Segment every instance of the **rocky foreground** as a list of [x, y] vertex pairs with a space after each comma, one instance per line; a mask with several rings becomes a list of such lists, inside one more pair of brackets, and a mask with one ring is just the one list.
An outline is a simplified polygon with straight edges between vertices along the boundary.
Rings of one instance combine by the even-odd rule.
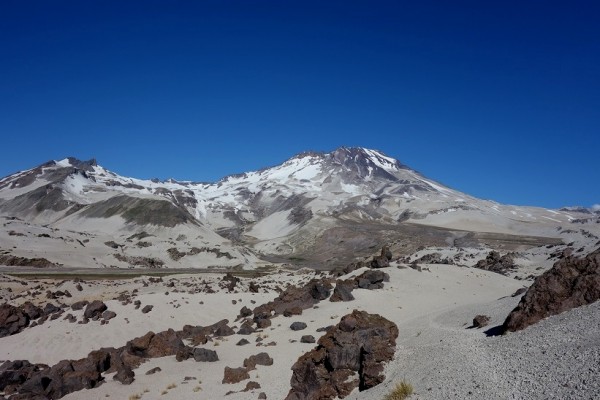
[[401, 379], [410, 382], [415, 390], [414, 399], [481, 398], [501, 399], [596, 398], [600, 395], [600, 341], [598, 292], [600, 272], [598, 250], [584, 257], [566, 256], [539, 277], [526, 293], [521, 282], [488, 270], [445, 264], [399, 264], [386, 248], [370, 262], [351, 266], [332, 275], [305, 270], [248, 278], [217, 274], [140, 278], [111, 281], [81, 281], [23, 280], [5, 276], [1, 277], [0, 336], [0, 391], [8, 399], [180, 398], [283, 399], [383, 398]]

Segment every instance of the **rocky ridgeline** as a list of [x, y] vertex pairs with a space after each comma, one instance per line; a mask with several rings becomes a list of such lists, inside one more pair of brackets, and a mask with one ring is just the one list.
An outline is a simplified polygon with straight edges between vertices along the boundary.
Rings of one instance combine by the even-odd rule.
[[549, 316], [558, 314], [580, 306], [592, 303], [600, 299], [600, 249], [598, 249], [584, 257], [577, 257], [570, 255], [556, 262], [552, 268], [538, 277], [527, 291], [515, 309], [509, 314], [502, 327], [503, 332], [521, 330]]
[[319, 339], [317, 347], [299, 358], [292, 368], [291, 389], [285, 400], [296, 400], [344, 398], [357, 388], [362, 391], [380, 384], [386, 378], [383, 374], [384, 364], [393, 358], [398, 334], [398, 328], [394, 323], [376, 314], [370, 314], [366, 312], [354, 310], [351, 314], [344, 316], [338, 325], [328, 330], [326, 334]]

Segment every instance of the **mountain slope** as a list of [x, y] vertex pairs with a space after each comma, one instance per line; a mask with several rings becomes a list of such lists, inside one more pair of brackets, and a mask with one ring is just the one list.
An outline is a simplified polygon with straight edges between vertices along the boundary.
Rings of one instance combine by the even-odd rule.
[[[383, 242], [391, 243], [402, 253], [409, 254], [421, 246], [446, 245], [457, 242], [474, 247], [482, 245], [482, 232], [488, 247], [509, 242], [527, 246], [557, 243], [563, 227], [582, 221], [593, 228], [596, 216], [587, 210], [548, 210], [540, 208], [507, 206], [478, 199], [454, 190], [425, 177], [394, 159], [376, 150], [343, 147], [329, 153], [303, 152], [278, 166], [226, 177], [215, 183], [146, 180], [124, 177], [99, 166], [95, 160], [81, 161], [74, 158], [48, 162], [29, 170], [16, 173], [0, 180], [0, 216], [20, 218], [10, 223], [64, 231], [68, 235], [94, 234], [107, 242], [114, 241], [119, 247], [107, 251], [105, 243], [97, 244], [93, 264], [83, 256], [81, 264], [123, 267], [132, 265], [131, 257], [155, 258], [170, 267], [250, 267], [270, 262], [302, 262], [323, 267], [339, 266], [369, 253]], [[17, 252], [39, 255], [49, 250], [24, 236], [12, 235], [10, 239]], [[139, 245], [126, 243], [129, 237], [144, 232], [157, 239]], [[208, 253], [197, 251], [201, 248], [212, 249]], [[177, 252], [186, 254], [180, 257], [172, 257]], [[124, 254], [115, 257], [115, 249]], [[216, 255], [228, 253], [230, 258]], [[188, 238], [178, 242], [177, 237]]]

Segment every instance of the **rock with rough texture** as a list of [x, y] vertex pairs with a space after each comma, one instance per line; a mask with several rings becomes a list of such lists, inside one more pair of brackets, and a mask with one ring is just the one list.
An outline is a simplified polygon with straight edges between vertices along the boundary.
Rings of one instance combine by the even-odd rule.
[[488, 325], [490, 321], [490, 319], [488, 316], [484, 315], [476, 315], [478, 316], [474, 317], [472, 325], [473, 327], [478, 328], [484, 327]]
[[336, 283], [333, 293], [330, 298], [330, 302], [341, 302], [339, 301], [345, 302], [354, 300], [354, 296], [352, 294], [354, 287], [354, 282], [350, 280], [351, 281], [344, 281], [338, 280]]
[[143, 307], [141, 311], [145, 314], [149, 312], [153, 309], [153, 306], [151, 305], [147, 305]]
[[107, 310], [102, 313], [102, 318], [105, 320], [109, 320], [114, 318], [118, 315], [115, 312]]
[[252, 324], [248, 321], [247, 321], [243, 323], [237, 333], [237, 334], [242, 335], [248, 335], [254, 332], [255, 332], [255, 330], [252, 326]]
[[5, 391], [9, 392], [14, 391], [14, 389], [10, 390], [11, 386], [13, 388], [22, 384], [35, 373], [46, 367], [43, 365], [35, 365], [25, 360], [16, 360], [14, 361], [5, 361], [0, 367], [0, 391]]
[[81, 310], [89, 304], [90, 303], [86, 300], [82, 300], [74, 303], [71, 306], [72, 310]]
[[503, 331], [517, 331], [525, 328], [551, 315], [556, 315], [573, 308], [592, 303], [600, 299], [600, 249], [598, 249], [584, 257], [568, 256], [556, 262], [552, 268], [536, 278], [534, 282], [521, 299], [517, 307], [509, 314], [502, 327]]
[[355, 286], [362, 289], [370, 289], [368, 290], [380, 289], [384, 287], [384, 282], [389, 282], [389, 276], [388, 274], [378, 270], [367, 270], [362, 274], [354, 278]]
[[294, 331], [302, 330], [306, 328], [307, 326], [307, 324], [303, 322], [295, 322], [290, 325], [290, 329]]
[[163, 370], [159, 367], [155, 367], [151, 369], [146, 372], [146, 375], [150, 375], [154, 374], [158, 372], [160, 372]]
[[113, 379], [125, 385], [127, 385], [131, 384], [134, 380], [135, 374], [132, 369], [126, 366], [121, 367], [123, 368], [118, 369], [117, 373], [113, 376]]
[[248, 358], [244, 360], [243, 365], [248, 371], [256, 369], [256, 365], [260, 365], [267, 366], [273, 365], [273, 359], [269, 355], [269, 354], [265, 352], [258, 353], [260, 354], [253, 355]]
[[250, 378], [248, 372], [245, 367], [235, 368], [225, 367], [224, 373], [224, 377], [222, 381], [223, 384], [232, 384], [237, 383]]
[[491, 251], [485, 259], [478, 261], [474, 267], [505, 275], [510, 271], [515, 269], [518, 267], [514, 264], [513, 255], [509, 253], [502, 256], [496, 251]]
[[8, 304], [2, 304], [0, 307], [0, 337], [10, 336], [20, 332], [29, 325], [30, 319], [21, 309]]
[[314, 336], [310, 335], [303, 335], [301, 338], [300, 342], [303, 343], [315, 343], [315, 339]]
[[149, 332], [145, 335], [129, 341], [125, 346], [128, 353], [141, 357], [147, 358], [162, 357], [176, 354], [178, 350], [184, 347], [184, 344], [173, 328], [156, 334], [153, 332]]
[[84, 317], [89, 318], [87, 319], [92, 319], [95, 317], [99, 317], [101, 316], [103, 312], [107, 310], [107, 308], [106, 304], [99, 300], [94, 300], [86, 306], [84, 313]]
[[376, 314], [371, 314], [361, 311], [354, 310], [351, 314], [344, 316], [337, 326], [319, 339], [317, 347], [299, 358], [292, 368], [293, 374], [291, 381], [291, 389], [285, 400], [316, 399], [324, 400], [345, 397], [358, 387], [360, 391], [366, 390], [381, 383], [385, 378], [383, 374], [384, 364], [393, 358], [398, 332], [397, 326], [392, 322]]
[[211, 350], [203, 348], [195, 348], [193, 351], [193, 357], [195, 361], [200, 362], [214, 362], [219, 361], [218, 355], [217, 355], [216, 351]]
[[310, 308], [319, 302], [327, 298], [331, 293], [332, 286], [328, 279], [313, 279], [302, 287], [290, 287], [283, 291], [275, 300], [257, 307], [253, 311], [254, 315], [253, 319], [259, 329], [270, 326], [270, 318], [276, 315], [293, 315], [302, 310]]
[[389, 267], [389, 261], [387, 257], [385, 256], [375, 256], [371, 262], [371, 268], [384, 268]]

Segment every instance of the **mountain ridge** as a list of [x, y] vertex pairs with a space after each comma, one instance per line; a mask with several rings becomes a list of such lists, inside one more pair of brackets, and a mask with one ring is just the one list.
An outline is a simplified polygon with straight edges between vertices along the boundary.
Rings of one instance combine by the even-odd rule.
[[[300, 259], [327, 268], [342, 264], [368, 252], [378, 242], [390, 242], [408, 254], [422, 246], [459, 242], [477, 246], [512, 242], [515, 248], [521, 243], [551, 244], [560, 239], [562, 230], [577, 223], [593, 227], [600, 214], [574, 209], [553, 210], [536, 207], [511, 206], [477, 198], [455, 190], [424, 176], [381, 151], [357, 147], [341, 147], [331, 152], [302, 152], [275, 166], [224, 177], [213, 183], [124, 177], [99, 165], [95, 159], [84, 161], [72, 157], [51, 161], [0, 179], [0, 216], [18, 218], [28, 224], [84, 234], [90, 232], [110, 238], [127, 238], [133, 233], [150, 232], [159, 238], [161, 258], [175, 241], [168, 238], [183, 236], [195, 238], [185, 241], [187, 250], [206, 247], [233, 254], [232, 259], [241, 260], [241, 264], [225, 263], [229, 267], [265, 262], [280, 263]], [[152, 252], [147, 248], [128, 248], [134, 258]], [[33, 252], [30, 242], [17, 244]], [[225, 261], [208, 255], [211, 263]], [[176, 266], [194, 265], [178, 260]], [[123, 268], [127, 262], [113, 264]], [[107, 256], [98, 248], [98, 256]], [[332, 255], [337, 248], [342, 254]]]

